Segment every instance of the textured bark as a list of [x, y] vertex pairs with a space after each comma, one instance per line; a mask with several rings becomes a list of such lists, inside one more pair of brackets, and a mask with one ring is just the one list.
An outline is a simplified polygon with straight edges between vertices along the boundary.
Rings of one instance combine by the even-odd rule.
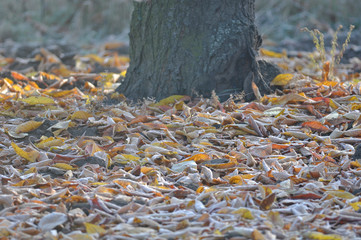
[[175, 94], [184, 94], [189, 95], [200, 94], [208, 97], [213, 89], [221, 96], [234, 92], [240, 92], [248, 88], [252, 80], [259, 82], [259, 67], [255, 57], [257, 51], [261, 43], [254, 21], [255, 19], [254, 0], [171, 0], [153, 1], [149, 0], [141, 2], [135, 2], [130, 31], [130, 66], [123, 84], [117, 89], [131, 99], [136, 99], [146, 97], [153, 97], [160, 99]]

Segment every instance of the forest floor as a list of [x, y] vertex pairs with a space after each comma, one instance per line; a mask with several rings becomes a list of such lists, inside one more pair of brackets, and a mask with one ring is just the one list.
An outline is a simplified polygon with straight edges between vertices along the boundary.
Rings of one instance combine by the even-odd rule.
[[261, 50], [261, 57], [278, 65], [286, 72], [274, 79], [272, 83], [281, 87], [275, 93], [261, 97], [258, 101], [247, 102], [234, 98], [222, 103], [215, 96], [210, 99], [192, 99], [187, 96], [172, 96], [157, 102], [147, 99], [134, 103], [126, 102], [126, 96], [113, 92], [124, 76], [129, 62], [126, 46], [121, 43], [107, 43], [99, 47], [95, 53], [86, 53], [66, 44], [57, 44], [45, 47], [9, 44], [0, 45], [0, 181], [0, 239], [322, 239], [361, 239], [361, 163], [361, 149], [356, 147], [361, 141], [361, 67], [360, 46], [350, 44], [352, 55], [345, 54], [345, 60], [340, 63], [322, 61], [318, 52], [301, 51], [296, 49], [280, 52]]

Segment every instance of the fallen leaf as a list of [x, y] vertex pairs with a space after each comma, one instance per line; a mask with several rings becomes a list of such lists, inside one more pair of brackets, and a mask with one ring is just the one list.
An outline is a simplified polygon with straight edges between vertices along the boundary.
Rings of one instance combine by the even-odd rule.
[[96, 233], [101, 234], [101, 235], [106, 233], [106, 231], [103, 227], [90, 223], [85, 222], [84, 225], [86, 229], [86, 232], [89, 234], [94, 234]]
[[260, 50], [261, 55], [262, 55], [275, 58], [282, 58], [286, 56], [288, 55], [285, 52], [281, 53], [279, 53], [272, 51], [262, 48]]
[[41, 126], [44, 123], [41, 121], [30, 121], [26, 122], [17, 126], [15, 130], [15, 133], [19, 134], [20, 133], [26, 133], [34, 130]]
[[331, 131], [330, 129], [320, 122], [316, 121], [308, 121], [310, 122], [305, 122], [301, 125], [304, 127], [308, 127], [314, 131], [323, 132], [327, 132]]
[[24, 102], [30, 105], [50, 105], [55, 103], [55, 101], [51, 98], [40, 96], [31, 96], [31, 97], [20, 99], [18, 100]]
[[55, 227], [64, 223], [68, 220], [68, 218], [65, 213], [54, 212], [52, 213], [50, 213], [42, 217], [39, 222], [38, 227], [44, 232], [50, 231], [51, 230], [55, 228]]
[[284, 74], [280, 74], [275, 77], [271, 82], [270, 84], [272, 85], [279, 86], [284, 86], [288, 84], [293, 78], [294, 77], [293, 74], [290, 74], [286, 73]]
[[25, 159], [31, 162], [35, 162], [38, 158], [40, 154], [38, 151], [34, 150], [29, 151], [25, 151], [19, 147], [13, 142], [12, 141], [11, 145], [13, 148], [16, 154]]
[[274, 202], [276, 198], [276, 194], [274, 193], [271, 194], [266, 197], [266, 198], [261, 201], [260, 205], [260, 209], [263, 210], [269, 210]]

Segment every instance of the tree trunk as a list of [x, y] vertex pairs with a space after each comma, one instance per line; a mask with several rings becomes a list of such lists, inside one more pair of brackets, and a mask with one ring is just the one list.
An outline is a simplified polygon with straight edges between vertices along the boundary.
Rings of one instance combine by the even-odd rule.
[[245, 90], [249, 93], [252, 80], [259, 83], [259, 66], [256, 60], [256, 54], [261, 42], [254, 22], [255, 18], [254, 0], [168, 0], [156, 1], [148, 0], [140, 2], [134, 2], [134, 11], [132, 17], [130, 31], [130, 63], [125, 80], [117, 90], [123, 93], [130, 99], [137, 99], [145, 97], [153, 97], [160, 99], [174, 94], [197, 95], [209, 96], [214, 89], [219, 96], [227, 96], [231, 93], [240, 92]]

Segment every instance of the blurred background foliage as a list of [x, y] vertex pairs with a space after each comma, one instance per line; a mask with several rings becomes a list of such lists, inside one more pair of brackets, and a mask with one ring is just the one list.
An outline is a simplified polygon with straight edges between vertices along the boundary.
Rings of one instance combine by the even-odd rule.
[[[127, 37], [132, 8], [132, 0], [6, 0], [0, 0], [0, 42], [10, 39], [17, 42], [47, 42], [57, 40], [62, 40], [73, 43], [87, 44], [111, 39], [121, 41], [127, 41]], [[266, 38], [276, 42], [287, 38], [297, 39], [308, 34], [300, 32], [300, 28], [307, 26], [309, 29], [316, 28], [324, 32], [328, 32], [332, 29], [336, 29], [339, 24], [343, 24], [346, 31], [351, 23], [356, 26], [355, 31], [359, 31], [361, 24], [361, 0], [256, 0], [257, 16], [257, 24], [262, 35]]]
[[56, 40], [63, 40], [75, 43], [89, 43], [101, 40], [112, 35], [116, 36], [127, 37], [132, 9], [132, 2], [129, 0], [0, 0], [0, 41], [11, 39], [17, 42], [44, 42]]
[[262, 35], [267, 38], [277, 41], [283, 40], [286, 38], [292, 38], [296, 39], [305, 37], [309, 34], [300, 31], [301, 28], [306, 27], [310, 29], [317, 29], [324, 33], [333, 34], [333, 30], [336, 30], [340, 24], [344, 26], [343, 30], [347, 32], [351, 24], [356, 26], [354, 32], [360, 32], [361, 22], [361, 0], [256, 0], [256, 17], [258, 26]]

